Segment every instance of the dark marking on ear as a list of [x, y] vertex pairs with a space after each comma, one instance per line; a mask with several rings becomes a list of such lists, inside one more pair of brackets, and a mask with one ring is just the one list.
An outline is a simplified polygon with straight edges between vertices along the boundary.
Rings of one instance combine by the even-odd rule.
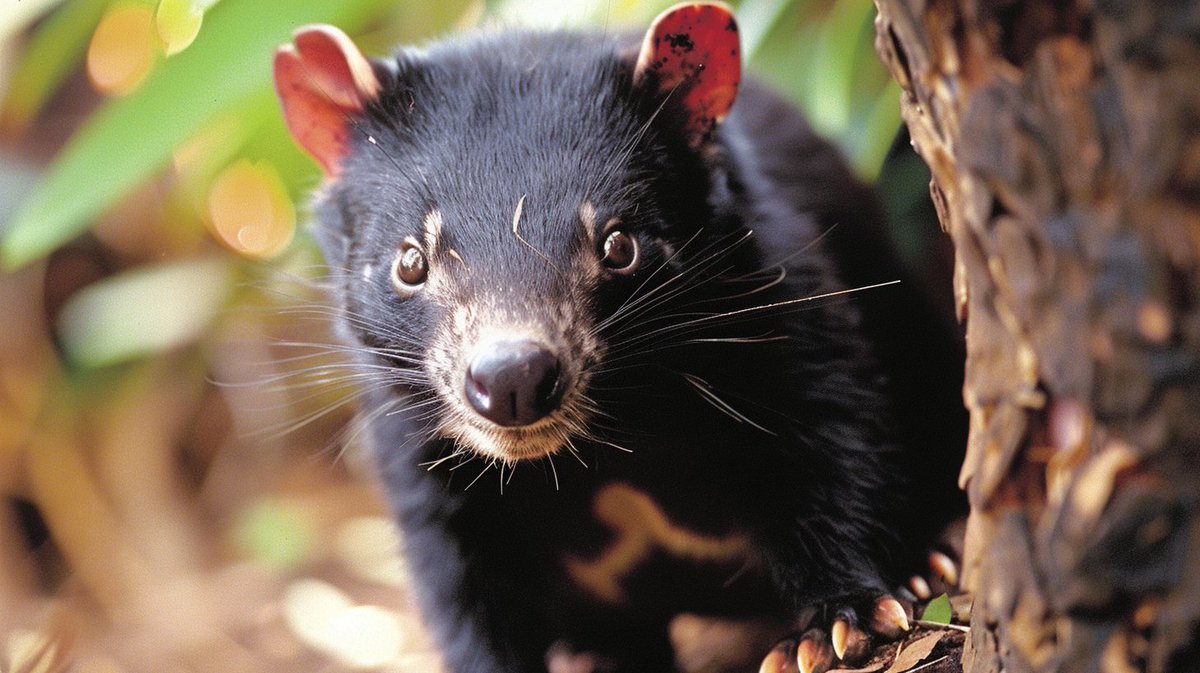
[[635, 84], [640, 87], [653, 87], [658, 95], [675, 97], [686, 114], [684, 130], [692, 147], [705, 145], [717, 125], [725, 119], [735, 99], [741, 75], [741, 67], [737, 25], [730, 9], [723, 4], [711, 3], [679, 4], [663, 12], [653, 23], [645, 36], [634, 74]]
[[670, 45], [672, 49], [683, 52], [691, 52], [695, 47], [694, 43], [688, 34], [684, 33], [679, 34], [669, 34], [664, 36], [666, 40]]
[[274, 60], [274, 74], [276, 90], [281, 102], [286, 123], [295, 140], [320, 163], [328, 178], [340, 176], [342, 160], [348, 152], [353, 117], [363, 112], [367, 105], [377, 100], [382, 87], [372, 66], [349, 37], [338, 28], [327, 25], [313, 25], [300, 28], [294, 33], [293, 44], [279, 47]]

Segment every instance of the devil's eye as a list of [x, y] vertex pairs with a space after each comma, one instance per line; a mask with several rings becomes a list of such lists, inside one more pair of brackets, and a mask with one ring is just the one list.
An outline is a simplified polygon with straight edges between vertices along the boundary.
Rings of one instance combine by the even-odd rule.
[[424, 253], [416, 241], [412, 239], [406, 239], [401, 245], [398, 250], [391, 269], [391, 278], [396, 291], [403, 296], [408, 296], [418, 289], [426, 280], [428, 273], [427, 261]]
[[636, 269], [639, 262], [639, 248], [635, 238], [619, 230], [614, 230], [604, 239], [602, 262], [612, 272], [620, 274], [632, 274]]

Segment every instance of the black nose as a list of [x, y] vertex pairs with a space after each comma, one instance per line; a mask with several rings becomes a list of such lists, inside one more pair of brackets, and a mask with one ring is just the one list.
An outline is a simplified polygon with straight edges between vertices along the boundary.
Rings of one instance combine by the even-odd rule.
[[528, 425], [544, 417], [557, 407], [561, 397], [560, 373], [561, 367], [558, 358], [542, 344], [529, 340], [514, 341], [495, 341], [484, 344], [476, 354], [467, 371], [465, 385], [466, 398], [478, 413], [496, 424], [509, 427]]

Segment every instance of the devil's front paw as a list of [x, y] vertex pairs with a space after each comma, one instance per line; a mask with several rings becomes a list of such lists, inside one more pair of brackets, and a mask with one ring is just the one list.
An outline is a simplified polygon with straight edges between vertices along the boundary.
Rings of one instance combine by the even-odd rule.
[[930, 572], [926, 575], [913, 575], [906, 588], [859, 604], [824, 606], [807, 610], [797, 620], [797, 631], [776, 644], [764, 659], [759, 673], [823, 673], [839, 662], [849, 668], [863, 663], [871, 657], [875, 645], [896, 640], [908, 631], [913, 620], [913, 603], [926, 601], [938, 593], [955, 590], [958, 580], [958, 566], [948, 553], [934, 550], [928, 557]]
[[867, 660], [872, 653], [873, 639], [894, 640], [909, 630], [911, 619], [911, 605], [890, 595], [885, 595], [861, 605], [829, 606], [807, 610], [797, 621], [799, 627], [796, 633], [778, 642], [764, 659], [760, 667], [760, 673], [823, 673], [839, 661], [852, 666]]

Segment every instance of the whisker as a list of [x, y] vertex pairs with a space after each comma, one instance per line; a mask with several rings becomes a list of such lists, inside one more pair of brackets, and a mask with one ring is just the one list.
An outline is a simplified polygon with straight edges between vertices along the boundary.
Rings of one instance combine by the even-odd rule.
[[[619, 180], [618, 173], [626, 167], [630, 158], [658, 117], [676, 93], [678, 85], [668, 92], [659, 105], [646, 121], [637, 128], [630, 136], [629, 140], [618, 156], [597, 179], [596, 183], [598, 187], [610, 180]], [[630, 181], [630, 186], [636, 183]]]
[[613, 314], [604, 320], [597, 326], [597, 330], [603, 329], [606, 324], [624, 312], [632, 302], [642, 301], [641, 292], [658, 273], [667, 268], [704, 232], [702, 227], [682, 245], [650, 274], [646, 278], [622, 304], [617, 307]]
[[487, 462], [482, 470], [464, 489], [464, 491], [470, 489], [485, 474], [495, 466], [495, 462], [494, 459]]
[[785, 335], [777, 335], [773, 336], [763, 335], [754, 337], [727, 337], [697, 338], [685, 340], [679, 343], [684, 344], [707, 343], [728, 343], [747, 344], [768, 343], [790, 341], [792, 337]]
[[[704, 314], [681, 321], [672, 321], [666, 326], [641, 333], [611, 349], [609, 354], [615, 354], [670, 336], [680, 336], [707, 327], [733, 324], [740, 318], [782, 309], [791, 309], [780, 313], [785, 313], [791, 310], [805, 310], [813, 302], [841, 297], [847, 295], [897, 284], [899, 279], [870, 285], [821, 293], [804, 297], [741, 308], [723, 312]], [[664, 321], [679, 317], [679, 315], [662, 316], [657, 320]], [[611, 361], [620, 358], [610, 358]]]
[[[639, 315], [643, 315], [654, 308], [678, 296], [694, 287], [687, 282], [700, 276], [699, 283], [706, 282], [705, 275], [715, 264], [750, 238], [752, 232], [746, 232], [737, 240], [725, 247], [720, 247], [724, 239], [718, 239], [699, 251], [697, 255], [704, 255], [713, 248], [718, 248], [715, 252], [701, 257], [695, 262], [685, 265], [683, 270], [626, 305], [619, 309], [612, 315], [601, 321], [597, 327], [597, 331], [607, 328], [621, 321], [627, 321]], [[680, 286], [669, 290], [669, 287], [680, 280]], [[660, 296], [656, 294], [660, 292], [665, 292]]]
[[711, 385], [699, 377], [690, 374], [682, 373], [681, 375], [701, 396], [705, 400], [737, 421], [745, 423], [763, 432], [775, 436], [779, 435], [755, 422], [723, 400], [714, 392]]
[[396, 412], [395, 407], [402, 407], [406, 404], [404, 399], [395, 399], [378, 406], [368, 413], [360, 415], [356, 422], [350, 423], [336, 434], [332, 439], [342, 447], [337, 456], [341, 458], [351, 445], [356, 442], [359, 436], [367, 431], [373, 422], [379, 418]]
[[[788, 274], [787, 269], [780, 265], [779, 272], [776, 277], [762, 285], [742, 293], [721, 297], [720, 300], [725, 301], [742, 298], [768, 290], [779, 285], [784, 282]], [[735, 280], [744, 280], [751, 276], [745, 276]]]
[[548, 458], [548, 462], [553, 476], [555, 491], [559, 491], [560, 489], [559, 479], [554, 461], [554, 456], [549, 454]]
[[580, 454], [577, 448], [570, 437], [568, 437], [565, 442], [565, 446], [567, 447], [568, 451], [585, 469], [589, 469], [589, 467]]
[[767, 265], [766, 269], [778, 267], [782, 267], [788, 262], [807, 252], [817, 245], [838, 227], [838, 223], [833, 223], [809, 242], [800, 248]]
[[448, 469], [448, 471], [453, 472], [464, 466], [469, 464], [477, 460], [482, 460], [479, 456], [466, 449], [462, 449], [457, 452], [457, 455], [465, 456], [460, 462]]

